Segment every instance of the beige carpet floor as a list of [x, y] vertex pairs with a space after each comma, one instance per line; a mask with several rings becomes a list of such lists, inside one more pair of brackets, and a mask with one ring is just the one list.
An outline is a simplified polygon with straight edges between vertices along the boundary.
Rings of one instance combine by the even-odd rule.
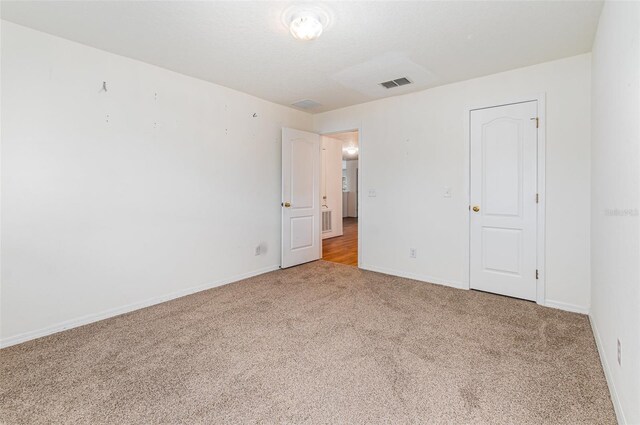
[[615, 417], [587, 317], [485, 293], [459, 290], [360, 270], [356, 268], [321, 261], [260, 276], [15, 346], [0, 351], [0, 422], [4, 424], [69, 424], [374, 423], [528, 424], [614, 424]]

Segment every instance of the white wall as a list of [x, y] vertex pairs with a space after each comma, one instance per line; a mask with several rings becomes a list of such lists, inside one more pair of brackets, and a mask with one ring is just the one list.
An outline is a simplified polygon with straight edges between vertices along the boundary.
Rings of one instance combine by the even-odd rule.
[[[235, 91], [8, 23], [2, 22], [2, 234], [1, 339], [5, 345], [154, 302], [278, 267], [280, 260], [280, 135], [282, 126], [310, 130], [312, 116]], [[262, 255], [254, 256], [256, 245], [262, 246]], [[104, 80], [109, 91], [99, 92]]]
[[[466, 106], [490, 105], [514, 98], [546, 92], [547, 109], [546, 202], [546, 298], [550, 305], [586, 312], [590, 302], [590, 188], [590, 53], [565, 59], [386, 99], [314, 115], [315, 131], [328, 132], [360, 128], [360, 176], [362, 190], [359, 223], [362, 241], [362, 267], [460, 287], [468, 287], [466, 247], [468, 243], [468, 201], [465, 195], [466, 156], [465, 111]], [[452, 188], [452, 198], [443, 197], [445, 185]], [[417, 248], [417, 259], [409, 259], [409, 250]], [[368, 197], [371, 189], [376, 190], [376, 197]]]
[[346, 160], [342, 160], [342, 167], [343, 189], [343, 203], [342, 216], [343, 218], [348, 217], [348, 183], [347, 168], [347, 164]]
[[[606, 2], [601, 15], [593, 49], [592, 66], [592, 246], [592, 300], [591, 317], [601, 356], [620, 423], [640, 424], [640, 2]], [[621, 342], [621, 366], [617, 360], [617, 339]]]
[[346, 165], [347, 189], [347, 191], [353, 192], [357, 192], [357, 184], [356, 171], [358, 167], [358, 160], [345, 160]]
[[325, 136], [321, 136], [322, 150], [322, 165], [321, 188], [321, 196], [326, 196], [322, 204], [322, 210], [328, 209], [332, 210], [332, 231], [321, 234], [323, 239], [343, 235], [342, 216], [343, 201], [342, 196], [342, 141]]
[[346, 167], [345, 174], [347, 178], [347, 188], [348, 196], [347, 217], [358, 217], [358, 208], [357, 204], [358, 200], [357, 193], [358, 167], [358, 160], [346, 160]]

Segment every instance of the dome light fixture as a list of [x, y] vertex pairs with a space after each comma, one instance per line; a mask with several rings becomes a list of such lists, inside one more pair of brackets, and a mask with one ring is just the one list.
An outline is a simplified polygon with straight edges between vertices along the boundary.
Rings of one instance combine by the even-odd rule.
[[283, 24], [288, 27], [290, 32], [293, 37], [299, 40], [306, 41], [317, 39], [327, 27], [329, 22], [329, 18], [326, 12], [317, 7], [309, 6], [297, 5], [287, 9], [283, 15]]
[[345, 150], [349, 155], [353, 155], [358, 152], [358, 148], [354, 146], [350, 146], [345, 149]]
[[313, 40], [317, 38], [322, 34], [323, 28], [322, 24], [319, 18], [312, 13], [302, 13], [294, 18], [290, 24], [289, 28], [292, 35], [297, 39], [305, 41]]

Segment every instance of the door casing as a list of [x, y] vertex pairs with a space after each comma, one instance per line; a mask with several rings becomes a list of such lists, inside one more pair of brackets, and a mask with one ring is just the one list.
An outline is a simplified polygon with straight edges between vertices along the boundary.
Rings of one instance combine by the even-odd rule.
[[[471, 142], [470, 123], [471, 111], [533, 101], [538, 101], [538, 138], [537, 161], [537, 185], [539, 198], [536, 231], [536, 264], [538, 272], [538, 278], [536, 284], [536, 304], [545, 305], [545, 274], [545, 226], [546, 204], [545, 172], [546, 122], [546, 93], [536, 95], [490, 101], [465, 107], [464, 113], [465, 119], [465, 199], [470, 207], [470, 192]], [[470, 289], [471, 282], [470, 277], [470, 214], [466, 213], [466, 224], [467, 241], [465, 245], [466, 253], [465, 272], [467, 289]]]

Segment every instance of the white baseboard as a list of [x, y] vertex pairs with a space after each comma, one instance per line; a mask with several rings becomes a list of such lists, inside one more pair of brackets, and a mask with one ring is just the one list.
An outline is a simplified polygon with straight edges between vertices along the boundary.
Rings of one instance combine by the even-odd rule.
[[589, 308], [587, 307], [579, 306], [561, 302], [550, 300], [545, 300], [544, 306], [558, 309], [571, 312], [583, 314], [588, 315], [589, 313]]
[[4, 348], [31, 340], [88, 324], [130, 312], [136, 310], [168, 301], [202, 291], [234, 282], [269, 272], [279, 269], [279, 265], [273, 265], [267, 267], [216, 281], [164, 295], [133, 303], [123, 306], [103, 311], [99, 313], [85, 315], [78, 318], [62, 322], [37, 330], [27, 332], [0, 340], [0, 348]]
[[617, 391], [614, 384], [611, 371], [604, 350], [601, 338], [594, 321], [591, 315], [589, 315], [589, 319], [599, 355], [606, 379], [616, 415], [618, 424], [622, 425], [626, 425], [627, 423]]
[[[468, 283], [448, 279], [444, 279], [431, 276], [413, 273], [367, 265], [359, 265], [359, 268], [366, 270], [377, 272], [385, 274], [407, 278], [455, 288], [468, 290], [469, 286]], [[544, 306], [558, 309], [566, 311], [588, 315], [589, 313], [589, 308], [551, 300], [546, 300]]]
[[343, 236], [343, 231], [337, 232], [329, 232], [321, 235], [321, 239], [323, 240], [332, 238], [337, 237]]
[[359, 268], [370, 271], [416, 280], [455, 288], [468, 290], [469, 288], [467, 283], [424, 275], [408, 272], [401, 271], [373, 266], [359, 264]]

